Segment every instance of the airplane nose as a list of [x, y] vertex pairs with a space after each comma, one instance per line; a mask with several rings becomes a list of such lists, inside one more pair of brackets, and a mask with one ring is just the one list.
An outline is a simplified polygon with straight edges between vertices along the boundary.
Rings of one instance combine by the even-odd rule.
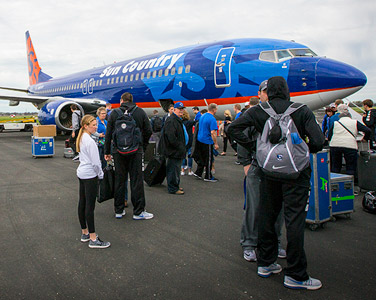
[[352, 88], [361, 88], [367, 83], [367, 78], [365, 74], [356, 68], [347, 64], [330, 59], [322, 58], [317, 62], [316, 71], [316, 78], [317, 86], [318, 90], [324, 90]]

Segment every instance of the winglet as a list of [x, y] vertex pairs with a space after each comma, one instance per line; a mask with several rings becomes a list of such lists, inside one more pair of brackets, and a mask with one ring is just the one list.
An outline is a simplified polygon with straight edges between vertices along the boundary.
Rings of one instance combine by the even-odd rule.
[[26, 36], [27, 58], [28, 62], [29, 82], [30, 85], [33, 85], [37, 83], [46, 81], [52, 78], [52, 77], [42, 72], [40, 67], [38, 61], [28, 30], [25, 34]]

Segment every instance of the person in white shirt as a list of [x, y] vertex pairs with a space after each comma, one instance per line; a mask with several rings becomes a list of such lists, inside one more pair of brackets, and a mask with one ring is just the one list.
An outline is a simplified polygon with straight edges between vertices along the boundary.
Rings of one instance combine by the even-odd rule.
[[81, 124], [81, 128], [78, 135], [76, 144], [79, 157], [80, 164], [77, 170], [77, 176], [79, 179], [79, 194], [78, 215], [82, 231], [81, 242], [89, 242], [89, 248], [106, 248], [110, 246], [110, 243], [101, 241], [95, 232], [94, 217], [95, 202], [98, 194], [98, 179], [103, 179], [103, 173], [98, 148], [95, 142], [91, 137], [91, 134], [95, 133], [97, 129], [97, 119], [91, 115], [85, 115], [82, 119]]

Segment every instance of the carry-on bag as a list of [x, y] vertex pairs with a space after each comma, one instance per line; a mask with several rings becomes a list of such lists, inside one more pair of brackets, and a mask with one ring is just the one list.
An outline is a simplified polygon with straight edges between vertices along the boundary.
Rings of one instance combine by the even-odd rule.
[[161, 157], [154, 157], [147, 165], [147, 166], [144, 171], [144, 181], [150, 186], [158, 184], [162, 184], [166, 176], [166, 168], [165, 159]]
[[104, 176], [102, 180], [100, 180], [98, 198], [97, 196], [97, 201], [100, 203], [105, 202], [103, 201], [109, 200], [114, 198], [114, 191], [115, 177], [114, 168], [112, 165], [108, 164], [103, 170]]

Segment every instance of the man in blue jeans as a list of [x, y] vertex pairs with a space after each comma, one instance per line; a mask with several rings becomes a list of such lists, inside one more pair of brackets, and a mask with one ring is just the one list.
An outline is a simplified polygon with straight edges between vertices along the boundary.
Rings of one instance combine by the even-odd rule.
[[173, 113], [167, 118], [163, 128], [161, 139], [161, 152], [166, 158], [166, 175], [169, 194], [182, 195], [184, 194], [184, 190], [180, 186], [180, 170], [182, 162], [186, 155], [186, 146], [188, 142], [188, 134], [183, 123], [182, 117], [183, 113], [184, 105], [181, 101], [174, 104]]

